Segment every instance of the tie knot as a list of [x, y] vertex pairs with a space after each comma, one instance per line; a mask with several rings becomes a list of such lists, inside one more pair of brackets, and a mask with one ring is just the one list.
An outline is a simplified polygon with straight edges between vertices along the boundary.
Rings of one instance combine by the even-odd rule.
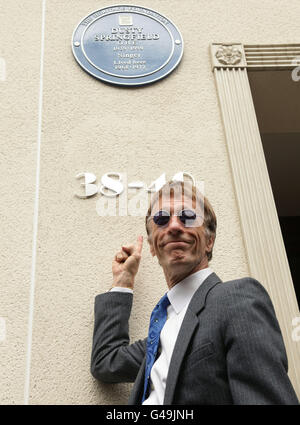
[[166, 309], [170, 304], [169, 297], [168, 299], [167, 292], [161, 299], [159, 302], [159, 304], [162, 308]]

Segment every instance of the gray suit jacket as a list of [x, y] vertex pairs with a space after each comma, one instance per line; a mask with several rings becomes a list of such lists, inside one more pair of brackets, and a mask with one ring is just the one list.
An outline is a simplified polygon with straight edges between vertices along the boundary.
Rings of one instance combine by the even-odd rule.
[[[280, 329], [271, 300], [262, 285], [252, 278], [245, 278], [224, 283], [213, 273], [206, 279], [195, 293], [189, 305], [177, 338], [169, 368], [166, 385], [164, 404], [187, 405], [256, 404], [298, 404], [298, 400], [287, 374], [287, 357]], [[140, 404], [143, 390], [145, 363], [146, 339], [129, 344], [129, 328], [128, 323], [132, 305], [133, 295], [128, 293], [108, 292], [95, 297], [95, 322], [91, 362], [91, 374], [103, 382], [115, 383], [120, 382], [135, 382], [128, 404]]]

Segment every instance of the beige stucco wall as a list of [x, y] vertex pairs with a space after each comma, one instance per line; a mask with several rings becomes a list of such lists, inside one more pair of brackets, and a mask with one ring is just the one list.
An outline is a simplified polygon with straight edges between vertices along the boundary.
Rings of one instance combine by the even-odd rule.
[[31, 275], [33, 228], [33, 209], [35, 186], [35, 175], [37, 151], [37, 123], [38, 115], [41, 13], [41, 2], [31, 2], [30, 8], [23, 2], [19, 1], [9, 3], [1, 0], [0, 29], [0, 56], [6, 68], [1, 74], [0, 89], [1, 96], [0, 109], [0, 160], [1, 177], [0, 188], [1, 198], [0, 207], [1, 229], [0, 268], [1, 277], [0, 292], [0, 316], [5, 324], [6, 338], [0, 342], [0, 403], [23, 403], [25, 363], [27, 340], [29, 294]]
[[[126, 172], [130, 180], [142, 180], [148, 184], [164, 172], [170, 177], [180, 170], [189, 172], [198, 180], [204, 180], [206, 194], [214, 206], [218, 219], [218, 234], [211, 266], [223, 280], [246, 276], [249, 272], [233, 185], [209, 54], [210, 42], [273, 43], [294, 43], [300, 40], [299, 1], [270, 0], [217, 0], [213, 2], [198, 0], [139, 0], [136, 4], [154, 9], [171, 19], [181, 31], [185, 44], [184, 55], [180, 66], [167, 78], [150, 86], [135, 88], [120, 88], [102, 83], [85, 73], [74, 60], [70, 45], [72, 32], [80, 20], [90, 12], [118, 2], [87, 0], [46, 0], [45, 39], [42, 82], [43, 93], [39, 186], [38, 232], [36, 242], [36, 263], [32, 252], [35, 205], [39, 107], [42, 12], [42, 1], [14, 2], [8, 4], [1, 0], [0, 57], [5, 58], [7, 69], [6, 81], [0, 81], [2, 97], [1, 107], [1, 220], [2, 240], [0, 257], [1, 287], [0, 315], [6, 322], [6, 339], [0, 342], [0, 403], [23, 404], [29, 360], [27, 339], [30, 311], [33, 305], [33, 327], [30, 368], [29, 404], [126, 404], [131, 385], [110, 385], [97, 383], [89, 373], [92, 334], [94, 297], [111, 286], [111, 259], [123, 243], [133, 242], [140, 233], [145, 234], [143, 217], [98, 217], [96, 210], [97, 197], [83, 201], [73, 196], [80, 186], [74, 175], [86, 171], [93, 172], [99, 178], [108, 171]], [[132, 340], [145, 337], [152, 308], [166, 288], [161, 270], [149, 253], [145, 243], [139, 274], [137, 279], [130, 328]], [[30, 304], [30, 289], [34, 287], [34, 303]]]

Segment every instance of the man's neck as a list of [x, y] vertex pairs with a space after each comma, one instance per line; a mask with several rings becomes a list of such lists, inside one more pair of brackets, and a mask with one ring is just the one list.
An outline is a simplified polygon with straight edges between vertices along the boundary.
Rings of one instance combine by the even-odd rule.
[[208, 267], [209, 267], [208, 262], [207, 260], [206, 260], [189, 269], [182, 270], [179, 272], [173, 268], [168, 270], [167, 268], [164, 269], [164, 273], [166, 280], [167, 285], [169, 289], [170, 289], [187, 277], [192, 274], [197, 272]]

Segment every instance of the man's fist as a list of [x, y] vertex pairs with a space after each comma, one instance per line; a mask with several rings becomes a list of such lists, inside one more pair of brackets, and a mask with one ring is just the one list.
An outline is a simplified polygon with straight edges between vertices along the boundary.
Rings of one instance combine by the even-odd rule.
[[139, 236], [136, 243], [131, 245], [126, 246], [122, 246], [122, 250], [117, 253], [112, 263], [113, 281], [113, 287], [117, 286], [130, 288], [133, 289], [134, 284], [134, 280], [138, 270], [141, 258], [142, 249], [143, 243], [143, 237]]

